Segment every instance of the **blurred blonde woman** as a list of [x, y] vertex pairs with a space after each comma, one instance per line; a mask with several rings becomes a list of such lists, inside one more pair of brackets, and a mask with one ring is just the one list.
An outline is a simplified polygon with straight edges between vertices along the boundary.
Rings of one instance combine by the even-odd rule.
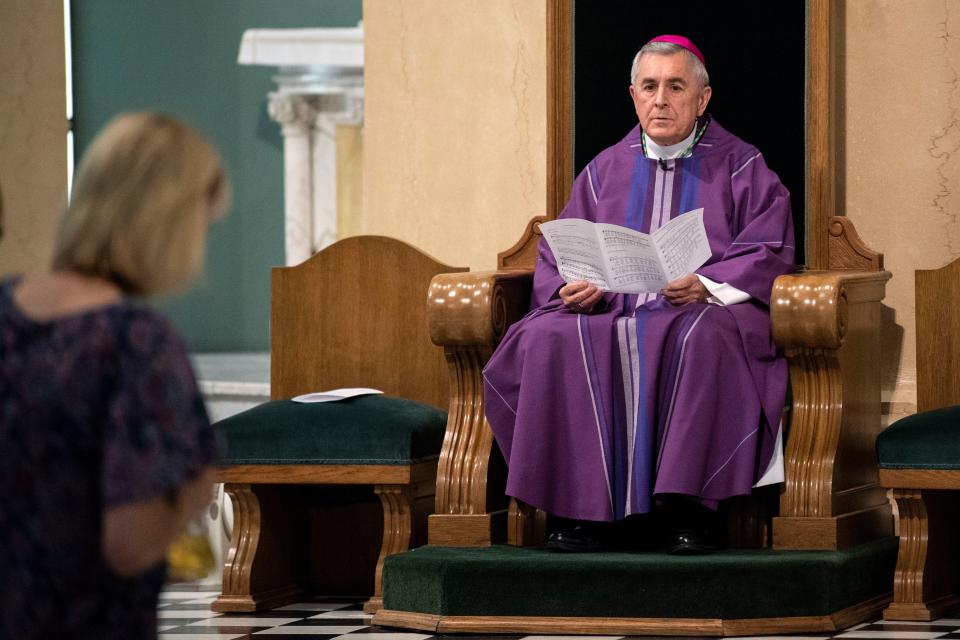
[[57, 236], [51, 270], [46, 274], [0, 280], [0, 497], [0, 638], [156, 638], [156, 603], [163, 580], [165, 550], [184, 524], [209, 502], [216, 445], [183, 341], [165, 319], [140, 299], [185, 288], [202, 268], [207, 226], [226, 212], [229, 192], [218, 155], [200, 135], [171, 117], [147, 112], [119, 115], [97, 136], [77, 169], [72, 200], [65, 210]]

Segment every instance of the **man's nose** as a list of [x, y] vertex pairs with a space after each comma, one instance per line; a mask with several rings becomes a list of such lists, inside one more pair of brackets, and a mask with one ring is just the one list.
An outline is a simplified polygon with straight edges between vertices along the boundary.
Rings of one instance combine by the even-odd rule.
[[659, 87], [656, 92], [655, 97], [655, 105], [659, 107], [665, 107], [667, 104], [667, 92], [666, 87]]

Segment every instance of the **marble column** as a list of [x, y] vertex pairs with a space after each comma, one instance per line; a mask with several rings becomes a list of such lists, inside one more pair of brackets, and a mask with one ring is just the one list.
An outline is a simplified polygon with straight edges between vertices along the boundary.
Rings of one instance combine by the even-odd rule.
[[363, 101], [362, 88], [337, 93], [315, 94], [304, 93], [274, 92], [269, 95], [268, 111], [271, 118], [281, 125], [284, 140], [285, 210], [285, 244], [287, 265], [298, 264], [337, 239], [337, 218], [336, 129], [339, 124], [358, 124], [362, 121]]
[[284, 140], [285, 264], [295, 265], [337, 240], [337, 125], [342, 124], [359, 125], [363, 119], [363, 27], [359, 26], [346, 28], [252, 29], [244, 32], [238, 58], [238, 63], [275, 67], [280, 72], [274, 78], [278, 89], [268, 95], [268, 114], [281, 126]]

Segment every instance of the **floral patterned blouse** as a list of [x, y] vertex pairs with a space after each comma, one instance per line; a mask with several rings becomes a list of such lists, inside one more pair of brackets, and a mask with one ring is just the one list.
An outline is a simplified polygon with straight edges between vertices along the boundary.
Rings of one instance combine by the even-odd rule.
[[18, 278], [0, 280], [0, 638], [135, 638], [156, 638], [156, 606], [165, 571], [164, 565], [134, 578], [118, 578], [108, 569], [100, 551], [103, 510], [131, 502], [169, 494], [215, 460], [217, 446], [184, 345], [167, 320], [145, 305], [129, 300], [48, 321], [34, 321], [19, 310], [11, 297]]

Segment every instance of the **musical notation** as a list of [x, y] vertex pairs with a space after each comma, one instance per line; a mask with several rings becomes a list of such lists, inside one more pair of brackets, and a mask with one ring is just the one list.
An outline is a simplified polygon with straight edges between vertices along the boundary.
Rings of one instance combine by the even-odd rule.
[[541, 224], [540, 228], [556, 259], [561, 276], [568, 282], [583, 280], [596, 284], [601, 290], [628, 293], [656, 292], [670, 281], [694, 271], [710, 258], [711, 253], [703, 222], [703, 208], [679, 215], [654, 233], [646, 234], [622, 226], [577, 219], [562, 219]]

